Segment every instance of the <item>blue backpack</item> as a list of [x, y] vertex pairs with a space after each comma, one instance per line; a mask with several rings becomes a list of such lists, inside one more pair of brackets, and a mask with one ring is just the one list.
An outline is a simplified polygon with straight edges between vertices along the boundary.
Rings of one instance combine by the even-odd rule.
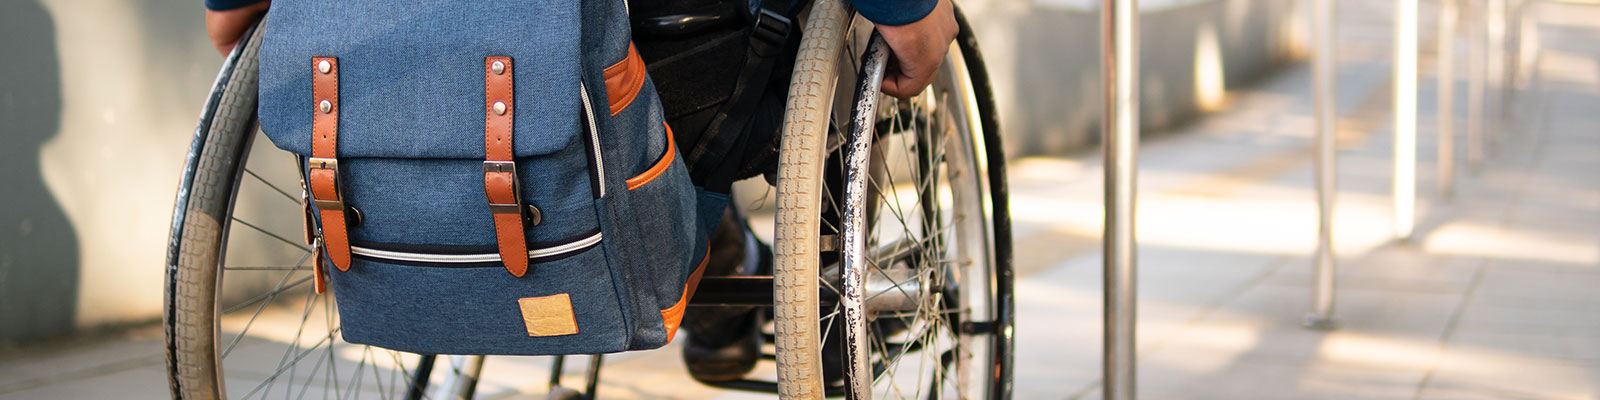
[[308, 233], [319, 241], [316, 266], [319, 291], [325, 274], [337, 300], [343, 340], [416, 353], [537, 355], [599, 353], [658, 348], [672, 339], [704, 266], [708, 240], [728, 198], [693, 187], [677, 152], [654, 88], [632, 43], [624, 0], [537, 0], [519, 1], [367, 0], [327, 2], [276, 0], [267, 18], [261, 58], [259, 115], [262, 129], [277, 147], [298, 155], [306, 186]]

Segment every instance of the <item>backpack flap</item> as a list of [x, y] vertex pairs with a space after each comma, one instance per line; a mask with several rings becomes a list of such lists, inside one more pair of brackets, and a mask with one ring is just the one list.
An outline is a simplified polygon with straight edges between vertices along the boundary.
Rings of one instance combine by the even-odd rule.
[[[581, 89], [580, 18], [578, 2], [312, 1], [278, 0], [269, 12], [262, 52], [259, 112], [263, 130], [276, 146], [306, 158], [301, 170], [315, 188], [319, 174], [334, 177], [325, 193], [311, 195], [315, 203], [337, 204], [312, 215], [327, 245], [331, 260], [341, 268], [329, 274], [341, 315], [341, 334], [346, 341], [415, 352], [459, 354], [548, 354], [613, 352], [627, 349], [631, 340], [625, 283], [608, 266], [596, 206], [600, 185], [587, 122], [589, 109]], [[335, 132], [336, 140], [315, 141], [313, 133]], [[343, 247], [334, 245], [338, 234], [348, 240]]]
[[266, 25], [267, 40], [261, 50], [260, 117], [263, 130], [279, 148], [302, 155], [311, 154], [311, 81], [313, 70], [308, 62], [314, 57], [336, 57], [340, 64], [340, 157], [439, 158], [484, 159], [483, 135], [484, 57], [507, 56], [516, 62], [516, 129], [515, 154], [520, 157], [548, 154], [564, 149], [580, 133], [580, 25], [577, 1], [501, 2], [405, 1], [357, 1], [323, 2], [274, 0]]

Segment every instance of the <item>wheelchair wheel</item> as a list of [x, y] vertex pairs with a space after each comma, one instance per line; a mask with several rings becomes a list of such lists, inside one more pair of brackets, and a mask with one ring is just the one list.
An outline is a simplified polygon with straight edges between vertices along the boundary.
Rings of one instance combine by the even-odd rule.
[[330, 296], [312, 290], [311, 246], [303, 240], [302, 199], [292, 193], [300, 190], [294, 159], [268, 145], [251, 151], [257, 134], [255, 119], [257, 60], [262, 31], [254, 28], [225, 62], [197, 128], [177, 195], [166, 265], [164, 326], [170, 388], [174, 398], [382, 398], [421, 397], [434, 358], [341, 342], [335, 305]]
[[[775, 282], [777, 346], [780, 393], [786, 398], [816, 398], [841, 386], [849, 398], [1010, 398], [1012, 314], [1009, 221], [1006, 205], [1003, 157], [984, 70], [971, 33], [962, 18], [962, 31], [931, 87], [917, 98], [902, 100], [880, 96], [872, 79], [881, 79], [882, 46], [870, 46], [868, 23], [853, 23], [847, 11], [835, 1], [815, 2], [792, 84], [779, 171]], [[823, 296], [839, 298], [834, 305], [819, 301]]]

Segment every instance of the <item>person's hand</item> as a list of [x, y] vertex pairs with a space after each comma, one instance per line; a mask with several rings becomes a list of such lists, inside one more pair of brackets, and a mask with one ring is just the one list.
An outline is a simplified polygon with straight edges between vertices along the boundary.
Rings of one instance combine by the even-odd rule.
[[938, 0], [936, 7], [926, 16], [920, 20], [909, 24], [897, 26], [878, 25], [877, 29], [891, 49], [891, 59], [885, 73], [882, 89], [884, 93], [904, 99], [917, 95], [931, 82], [958, 32], [958, 27], [950, 0]]
[[244, 31], [262, 15], [267, 11], [270, 1], [263, 1], [258, 3], [236, 9], [221, 11], [214, 11], [207, 9], [205, 18], [207, 33], [212, 43], [220, 54], [226, 57], [241, 39]]

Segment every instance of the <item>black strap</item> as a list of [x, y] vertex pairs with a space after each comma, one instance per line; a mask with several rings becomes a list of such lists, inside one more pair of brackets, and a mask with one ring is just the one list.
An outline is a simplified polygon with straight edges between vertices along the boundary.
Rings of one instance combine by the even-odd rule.
[[714, 190], [730, 186], [734, 177], [732, 171], [720, 171], [726, 157], [739, 156], [728, 153], [741, 138], [762, 97], [777, 61], [791, 32], [792, 21], [777, 13], [762, 7], [757, 16], [749, 41], [744, 64], [740, 69], [739, 76], [729, 100], [721, 106], [685, 159], [693, 174], [707, 178], [695, 180], [705, 182], [706, 188]]

